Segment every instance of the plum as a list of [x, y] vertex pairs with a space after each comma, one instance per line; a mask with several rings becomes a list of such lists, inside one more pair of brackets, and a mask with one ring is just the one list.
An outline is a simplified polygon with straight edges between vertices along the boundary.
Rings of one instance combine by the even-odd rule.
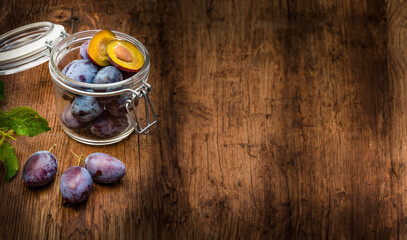
[[69, 128], [75, 130], [77, 130], [85, 127], [88, 124], [79, 121], [72, 115], [71, 108], [71, 104], [67, 104], [62, 115], [62, 120], [65, 125]]
[[99, 70], [98, 67], [93, 64], [90, 60], [86, 59], [83, 59], [79, 60], [75, 60], [75, 62], [68, 68], [66, 72], [66, 76], [76, 81], [80, 82], [89, 83], [93, 83], [93, 80]]
[[81, 45], [80, 50], [80, 55], [82, 59], [90, 59], [88, 55], [88, 50], [89, 44], [91, 40], [88, 40], [86, 41]]
[[[131, 100], [133, 94], [127, 93], [119, 95], [119, 98], [114, 99], [108, 103], [106, 104], [106, 108], [109, 113], [115, 116], [123, 116], [127, 114], [126, 104], [128, 100]], [[139, 105], [138, 104], [138, 99], [136, 99], [135, 102], [135, 106]]]
[[80, 60], [77, 59], [75, 60], [74, 60], [67, 64], [62, 71], [63, 74], [67, 74], [66, 73], [72, 65], [76, 63], [76, 62]]
[[116, 67], [112, 66], [107, 66], [103, 68], [96, 74], [96, 75], [93, 82], [95, 84], [106, 84], [118, 82], [123, 80], [123, 76], [122, 74]]
[[89, 122], [95, 119], [100, 116], [103, 112], [103, 108], [104, 108], [103, 104], [97, 101], [95, 97], [82, 95], [75, 98], [71, 105], [71, 112], [72, 116], [78, 120], [80, 122]]
[[95, 182], [106, 183], [113, 183], [118, 181], [125, 175], [126, 171], [125, 165], [118, 159], [110, 155], [103, 153], [94, 153], [90, 155], [85, 159], [85, 167], [89, 172]]
[[[98, 71], [93, 81], [94, 84], [106, 84], [118, 82], [123, 80], [123, 76], [121, 72], [116, 67], [112, 66], [107, 66]], [[108, 92], [113, 91], [118, 89], [118, 87], [110, 87], [105, 90]]]
[[24, 166], [22, 176], [24, 183], [28, 185], [33, 187], [42, 186], [50, 182], [54, 177], [57, 171], [58, 165], [57, 159], [51, 152], [47, 151], [38, 151], [30, 156], [27, 160]]
[[90, 131], [96, 136], [102, 138], [107, 138], [112, 137], [119, 134], [125, 130], [129, 125], [128, 120], [127, 122], [127, 117], [123, 116], [121, 117], [117, 117], [108, 113], [107, 111], [104, 111], [102, 115], [92, 122], [91, 121], [90, 127]]
[[64, 200], [70, 203], [78, 203], [87, 199], [90, 193], [91, 193], [93, 181], [91, 176], [89, 172], [84, 168], [79, 166], [75, 166], [67, 169], [62, 175], [60, 181], [60, 190], [62, 194]]

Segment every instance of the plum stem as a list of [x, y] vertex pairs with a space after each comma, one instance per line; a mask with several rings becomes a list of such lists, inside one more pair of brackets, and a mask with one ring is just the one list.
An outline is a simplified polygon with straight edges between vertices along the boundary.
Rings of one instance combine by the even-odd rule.
[[83, 161], [82, 158], [83, 155], [77, 156], [79, 155], [75, 154], [71, 149], [72, 155], [73, 153], [75, 157], [78, 158], [77, 166], [80, 166], [80, 162]]
[[80, 155], [78, 159], [77, 166], [81, 166], [80, 165], [82, 159], [82, 155]]
[[55, 143], [49, 150], [50, 153], [51, 151], [56, 145]]

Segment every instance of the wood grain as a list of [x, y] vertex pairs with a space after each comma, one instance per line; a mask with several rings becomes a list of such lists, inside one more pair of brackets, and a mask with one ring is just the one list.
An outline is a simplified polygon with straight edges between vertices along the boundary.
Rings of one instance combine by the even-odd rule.
[[[14, 0], [0, 2], [0, 33], [36, 21], [50, 21], [64, 25], [69, 33], [92, 29], [113, 29], [137, 37], [147, 48], [151, 56], [151, 71], [149, 82], [153, 88], [151, 96], [160, 120], [147, 136], [133, 135], [118, 144], [102, 147], [82, 145], [66, 136], [56, 120], [52, 87], [47, 64], [15, 75], [0, 77], [5, 83], [7, 97], [0, 104], [2, 110], [24, 105], [34, 108], [49, 121], [52, 130], [34, 138], [20, 137], [13, 143], [21, 167], [32, 152], [45, 149], [56, 143], [55, 155], [59, 158], [59, 169], [55, 180], [45, 187], [31, 190], [22, 183], [20, 170], [10, 183], [5, 182], [4, 173], [0, 170], [0, 239], [403, 239], [407, 237], [406, 220], [407, 206], [404, 200], [407, 183], [405, 161], [407, 154], [406, 76], [407, 60], [405, 48], [407, 3], [395, 0], [325, 1], [213, 0], [173, 1], [29, 1]], [[59, 179], [64, 170], [76, 163], [70, 151], [86, 155], [98, 151], [109, 153], [123, 160], [128, 170], [121, 183], [110, 186], [94, 184], [94, 191], [86, 202], [75, 207], [63, 207], [59, 186]]]

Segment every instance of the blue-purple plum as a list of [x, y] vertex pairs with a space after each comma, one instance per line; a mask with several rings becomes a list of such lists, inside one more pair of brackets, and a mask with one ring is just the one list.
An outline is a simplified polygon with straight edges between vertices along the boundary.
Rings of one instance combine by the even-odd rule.
[[80, 50], [80, 55], [82, 59], [87, 59], [91, 60], [90, 59], [88, 55], [88, 50], [89, 44], [91, 40], [88, 40], [86, 41], [81, 45]]
[[117, 117], [108, 113], [106, 110], [102, 115], [93, 121], [90, 125], [90, 131], [96, 136], [102, 138], [107, 138], [112, 137], [121, 133], [129, 126], [129, 124], [127, 120], [127, 117]]
[[[121, 94], [120, 97], [113, 99], [109, 102], [106, 104], [106, 108], [109, 113], [115, 116], [123, 116], [127, 114], [126, 104], [128, 100], [131, 100], [132, 96], [132, 94], [128, 93], [124, 94]], [[138, 104], [138, 99], [136, 99], [135, 102], [135, 106], [139, 105]], [[129, 106], [132, 107], [132, 105]]]
[[[103, 68], [96, 74], [96, 75], [93, 81], [94, 84], [108, 84], [118, 82], [123, 80], [123, 76], [120, 70], [113, 66], [107, 66]], [[101, 90], [96, 90], [94, 91], [105, 92], [109, 92], [114, 91], [119, 89], [119, 87], [108, 87], [108, 88]]]
[[113, 183], [118, 181], [125, 175], [126, 171], [125, 165], [118, 159], [108, 154], [102, 153], [94, 153], [90, 155], [85, 159], [85, 167], [89, 172], [95, 182], [104, 183]]
[[[93, 81], [94, 84], [108, 84], [118, 82], [123, 80], [123, 77], [121, 71], [116, 68], [112, 66], [107, 66], [98, 71]], [[108, 88], [96, 89], [95, 88], [95, 92], [109, 92], [114, 91], [119, 89], [121, 87], [106, 87]], [[114, 96], [112, 97], [98, 97], [97, 100], [102, 103], [108, 103], [118, 97]]]
[[98, 71], [94, 79], [93, 83], [98, 84], [106, 84], [118, 82], [123, 80], [123, 76], [120, 70], [113, 66], [107, 66]]
[[74, 60], [67, 64], [62, 71], [63, 74], [67, 74], [66, 73], [72, 65], [76, 63], [76, 62], [80, 60], [77, 59], [75, 60]]
[[75, 60], [75, 62], [68, 68], [66, 72], [66, 76], [76, 81], [84, 83], [93, 83], [93, 80], [99, 70], [97, 66], [93, 64], [91, 60], [86, 59], [82, 59], [80, 60]]
[[30, 156], [27, 160], [24, 166], [22, 176], [24, 183], [28, 185], [33, 187], [42, 186], [50, 182], [54, 177], [57, 171], [58, 167], [58, 163], [56, 158], [51, 152], [47, 151], [38, 151]]
[[95, 97], [82, 95], [84, 96], [79, 96], [75, 98], [71, 105], [71, 112], [72, 116], [76, 118], [79, 122], [89, 122], [95, 119], [100, 116], [103, 112], [103, 108], [104, 108], [103, 104], [98, 102]]
[[78, 166], [74, 166], [67, 169], [62, 175], [60, 181], [60, 190], [62, 194], [64, 200], [70, 203], [78, 203], [87, 199], [90, 193], [91, 193], [93, 181], [91, 176], [89, 172], [85, 168]]
[[88, 124], [81, 122], [76, 118], [72, 115], [71, 108], [71, 104], [67, 104], [62, 115], [62, 120], [65, 125], [69, 128], [75, 130], [83, 128]]

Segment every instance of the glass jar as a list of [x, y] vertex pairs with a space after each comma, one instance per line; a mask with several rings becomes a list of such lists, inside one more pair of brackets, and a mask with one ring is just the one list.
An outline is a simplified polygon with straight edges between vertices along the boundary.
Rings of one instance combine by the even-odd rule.
[[[42, 46], [36, 51], [42, 62], [49, 57], [49, 68], [53, 85], [55, 100], [55, 112], [62, 128], [72, 138], [82, 143], [93, 145], [105, 145], [119, 142], [131, 134], [134, 130], [139, 134], [147, 134], [150, 127], [157, 122], [157, 117], [148, 95], [151, 89], [147, 81], [150, 69], [150, 60], [147, 50], [138, 40], [124, 33], [113, 31], [118, 39], [130, 42], [141, 52], [145, 60], [143, 67], [135, 74], [123, 72], [123, 81], [107, 84], [97, 84], [85, 83], [72, 80], [62, 73], [63, 68], [72, 61], [80, 58], [80, 47], [86, 41], [91, 39], [99, 30], [84, 31], [69, 35], [59, 28], [62, 26], [50, 23], [42, 23], [42, 33], [35, 35], [39, 22], [16, 29], [14, 33], [4, 38], [5, 39], [20, 39], [18, 35], [27, 36], [33, 35], [37, 37], [26, 37], [26, 42], [30, 44], [37, 42], [39, 37]], [[3, 66], [1, 56], [2, 52], [0, 48], [0, 74], [9, 74], [24, 70], [41, 63], [35, 61], [27, 62], [27, 60], [22, 64], [9, 64], [11, 63], [21, 61], [22, 57], [15, 54], [14, 58], [7, 61], [3, 60]], [[9, 49], [3, 50], [6, 52], [14, 49], [24, 48], [23, 43]], [[44, 37], [52, 28], [54, 33], [54, 38]], [[44, 31], [44, 24], [48, 26]], [[2, 39], [0, 35], [0, 45]]]

